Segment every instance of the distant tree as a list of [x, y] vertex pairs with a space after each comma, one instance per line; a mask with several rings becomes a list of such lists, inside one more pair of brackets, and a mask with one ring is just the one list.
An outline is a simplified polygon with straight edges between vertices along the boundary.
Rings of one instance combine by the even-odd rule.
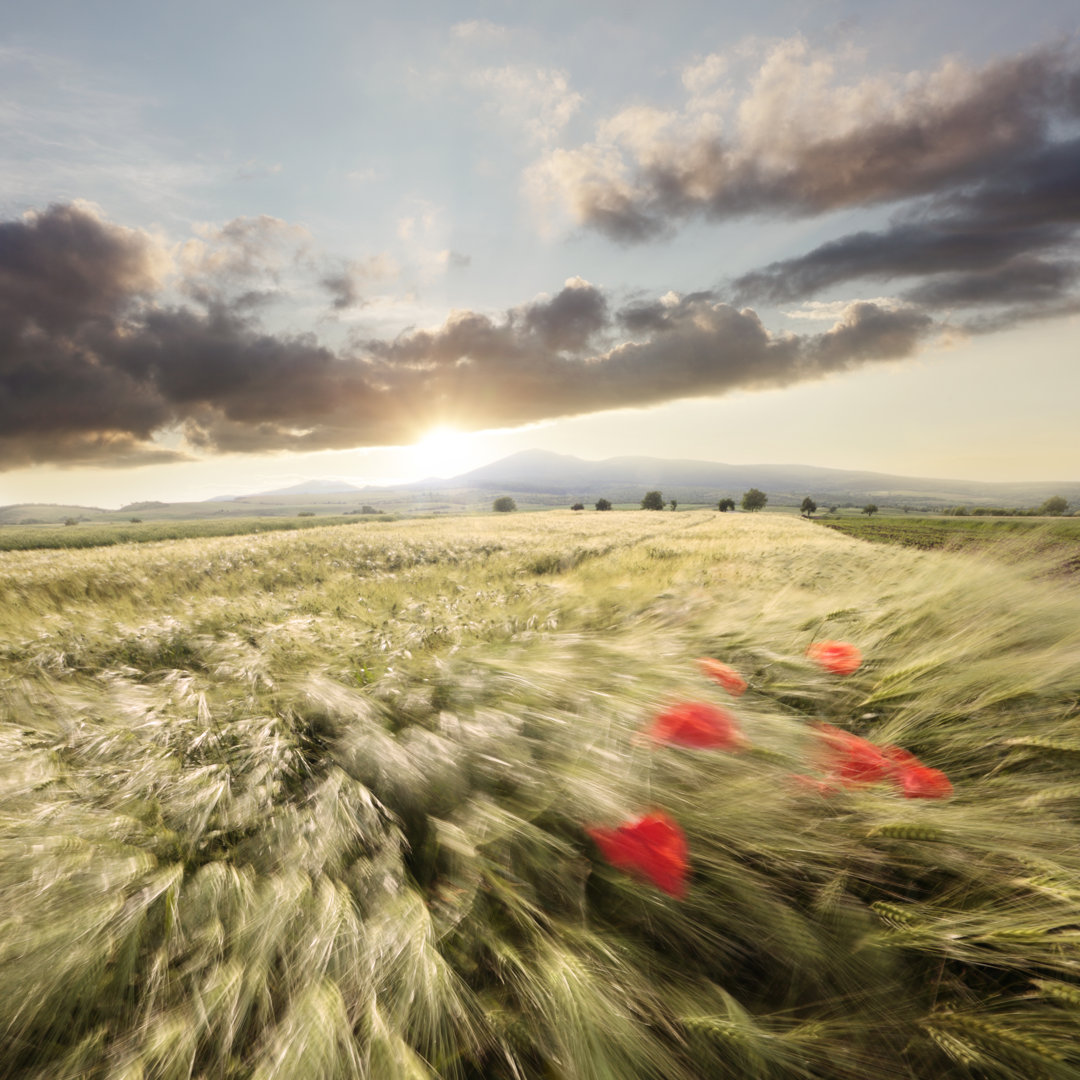
[[1046, 515], [1059, 516], [1065, 513], [1068, 507], [1068, 501], [1063, 497], [1057, 495], [1046, 500], [1039, 508], [1039, 514]]
[[611, 502], [605, 498], [601, 498], [596, 501], [595, 508], [598, 511], [609, 511], [613, 508]]
[[78, 520], [73, 517], [66, 517], [63, 521], [64, 526], [73, 526], [77, 524]]
[[581, 511], [585, 508], [583, 503], [577, 502], [570, 507], [574, 511]]
[[311, 511], [299, 511], [297, 517], [315, 517], [315, 512]]
[[803, 499], [800, 509], [801, 514], [809, 518], [817, 509], [817, 504], [809, 495]]
[[753, 512], [759, 511], [766, 506], [768, 499], [767, 495], [763, 492], [755, 488], [751, 488], [742, 496], [742, 506], [743, 510]]
[[718, 509], [721, 513], [735, 510], [735, 503], [733, 499], [729, 498], [724, 498], [718, 502]]
[[869, 516], [871, 516], [878, 512], [878, 506], [872, 503], [868, 503], [862, 508], [862, 512]]
[[827, 509], [829, 514], [835, 514], [838, 509], [838, 505], [830, 505]]
[[641, 499], [641, 509], [662, 511], [664, 507], [664, 500], [661, 491], [650, 491]]
[[672, 511], [676, 511], [678, 503], [676, 499], [671, 499], [669, 504]]
[[138, 517], [133, 517], [129, 519], [131, 524], [137, 524], [142, 522], [142, 518]]
[[515, 500], [509, 496], [500, 496], [493, 501], [493, 512], [506, 513], [513, 512], [517, 509]]

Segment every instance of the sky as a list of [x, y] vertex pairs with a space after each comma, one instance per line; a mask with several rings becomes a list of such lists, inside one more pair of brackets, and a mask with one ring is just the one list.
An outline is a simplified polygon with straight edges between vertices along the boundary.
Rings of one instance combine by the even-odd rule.
[[10, 7], [0, 28], [0, 501], [113, 506], [144, 499], [179, 501], [253, 492], [316, 478], [381, 483], [455, 474], [533, 446], [593, 459], [632, 454], [741, 463], [789, 463], [974, 480], [1080, 480], [1080, 41], [1075, 0], [988, 4], [980, 0], [790, 0], [756, 3], [366, 3], [44, 1]]

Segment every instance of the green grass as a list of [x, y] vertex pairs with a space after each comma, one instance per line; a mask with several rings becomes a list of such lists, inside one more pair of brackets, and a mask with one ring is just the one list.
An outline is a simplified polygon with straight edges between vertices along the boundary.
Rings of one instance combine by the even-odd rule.
[[1036, 553], [1056, 559], [1066, 570], [1080, 570], [1080, 518], [1047, 519], [1043, 518], [892, 517], [884, 519], [864, 517], [820, 520], [821, 524], [849, 536], [880, 543], [896, 544], [928, 550], [942, 548], [953, 550], [978, 548], [1010, 559]]
[[[561, 1077], [1021, 1078], [1079, 1076], [1080, 904], [1080, 592], [1040, 564], [865, 544], [785, 515], [556, 513], [399, 522], [0, 557], [0, 1075], [26, 1078]], [[791, 779], [812, 770], [815, 719], [906, 747], [951, 777], [956, 796], [945, 802], [905, 800], [884, 784], [821, 797]], [[687, 833], [692, 874], [682, 902], [605, 864], [585, 829], [663, 808]], [[739, 755], [643, 745], [636, 735], [666, 704], [685, 698], [729, 704], [752, 745]], [[815, 669], [802, 653], [823, 636], [856, 642], [867, 662], [846, 680]], [[716, 655], [746, 675], [751, 689], [734, 704], [695, 671], [697, 655]]]

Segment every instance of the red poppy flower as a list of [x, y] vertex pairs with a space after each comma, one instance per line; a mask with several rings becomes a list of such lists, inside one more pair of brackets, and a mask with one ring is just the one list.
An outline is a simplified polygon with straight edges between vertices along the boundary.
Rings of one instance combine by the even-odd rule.
[[862, 659], [860, 650], [851, 643], [829, 640], [812, 643], [808, 648], [806, 655], [825, 669], [838, 675], [850, 675], [860, 666]]
[[740, 696], [747, 688], [748, 684], [733, 668], [715, 659], [702, 657], [697, 660], [697, 664], [703, 673], [717, 682], [733, 696]]
[[686, 894], [685, 876], [688, 868], [686, 839], [679, 827], [662, 813], [656, 812], [611, 829], [596, 827], [586, 829], [607, 860], [617, 868], [647, 879], [664, 891], [681, 900]]
[[895, 764], [894, 780], [898, 783], [906, 798], [946, 798], [952, 795], [953, 787], [945, 774], [939, 770], [923, 765], [919, 759], [900, 747], [891, 746], [885, 748], [884, 752]]
[[676, 705], [657, 716], [646, 732], [656, 741], [694, 748], [712, 748], [736, 751], [747, 743], [739, 728], [735, 717], [725, 709], [703, 702], [688, 702]]
[[953, 792], [952, 785], [944, 773], [923, 764], [917, 757], [901, 747], [891, 746], [881, 748], [857, 736], [826, 724], [819, 724], [818, 729], [823, 738], [825, 750], [821, 764], [827, 775], [825, 780], [815, 781], [806, 777], [796, 778], [805, 786], [814, 787], [823, 795], [835, 790], [832, 781], [848, 784], [873, 783], [888, 780], [896, 784], [907, 798], [948, 798]]
[[819, 724], [818, 729], [822, 736], [826, 747], [824, 765], [826, 771], [846, 783], [871, 783], [891, 778], [896, 768], [894, 762], [884, 755], [880, 748], [860, 737], [827, 724]]

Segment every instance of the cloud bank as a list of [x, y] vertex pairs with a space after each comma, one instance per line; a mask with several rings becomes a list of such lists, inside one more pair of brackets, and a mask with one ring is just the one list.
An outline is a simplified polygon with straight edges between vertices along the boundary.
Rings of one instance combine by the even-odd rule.
[[[796, 216], [876, 203], [893, 207], [885, 227], [854, 232], [700, 292], [623, 301], [582, 279], [500, 313], [456, 309], [438, 326], [411, 329], [391, 338], [353, 334], [342, 345], [266, 326], [272, 303], [331, 335], [369, 303], [368, 288], [399, 273], [388, 256], [332, 260], [315, 250], [307, 230], [266, 215], [200, 227], [181, 245], [108, 221], [89, 204], [65, 203], [0, 224], [0, 470], [44, 462], [134, 464], [225, 452], [302, 451], [410, 444], [436, 424], [475, 430], [792, 384], [912, 355], [941, 332], [983, 333], [1080, 310], [1080, 136], [1080, 69], [1069, 47], [1047, 47], [973, 68], [954, 60], [902, 78], [843, 78], [838, 62], [794, 41], [771, 47], [741, 97], [735, 91], [736, 58], [708, 55], [682, 72], [687, 106], [678, 112], [638, 104], [607, 119], [587, 146], [547, 151], [530, 176], [536, 189], [563, 200], [581, 223], [625, 243], [653, 238], [695, 217], [718, 220], [751, 214]], [[549, 145], [581, 103], [561, 72], [505, 67], [482, 68], [482, 86], [529, 105], [534, 143]], [[750, 304], [802, 305], [790, 314], [815, 333], [769, 330]], [[439, 268], [468, 266], [468, 257], [446, 249], [426, 253]], [[492, 38], [491, 24], [470, 22], [459, 27], [462, 39]], [[412, 237], [418, 218], [399, 222], [402, 239]], [[426, 232], [435, 218], [430, 207], [418, 220]]]
[[652, 239], [697, 216], [716, 221], [753, 214], [803, 216], [849, 207], [886, 203], [938, 192], [987, 177], [1017, 156], [1049, 145], [1054, 123], [1080, 118], [1080, 70], [1075, 55], [1066, 47], [1046, 47], [974, 68], [950, 59], [933, 72], [841, 80], [837, 61], [797, 40], [777, 44], [765, 57], [741, 98], [727, 80], [729, 64], [724, 56], [712, 55], [683, 73], [688, 100], [680, 111], [635, 106], [599, 124], [594, 141], [580, 147], [556, 149], [539, 160], [531, 171], [530, 186], [535, 198], [562, 205], [576, 222], [627, 244]]
[[[89, 207], [65, 204], [0, 225], [0, 468], [46, 462], [132, 464], [176, 459], [186, 453], [293, 451], [410, 443], [436, 422], [480, 429], [722, 393], [738, 388], [776, 387], [911, 354], [934, 326], [929, 316], [913, 308], [864, 302], [849, 304], [823, 334], [771, 334], [751, 309], [737, 309], [707, 292], [614, 309], [611, 298], [583, 279], [570, 279], [561, 290], [494, 316], [472, 311], [455, 311], [442, 326], [332, 350], [311, 334], [270, 333], [261, 326], [249, 294], [234, 287], [252, 273], [275, 272], [277, 241], [290, 235], [271, 219], [238, 224], [228, 231], [229, 253], [190, 248], [177, 260], [152, 236], [104, 220]], [[163, 302], [164, 281], [180, 265], [196, 275], [181, 280], [182, 303]], [[334, 282], [326, 283], [335, 304], [344, 291]]]
[[[1006, 308], [993, 319], [995, 329], [1014, 321], [1060, 314], [1073, 306], [1080, 269], [1075, 253], [1076, 234], [1080, 227], [1080, 139], [1071, 139], [1024, 154], [982, 181], [922, 204], [917, 212], [898, 217], [888, 229], [851, 234], [825, 244], [797, 258], [780, 261], [736, 278], [732, 294], [741, 302], [790, 302], [857, 280], [911, 282], [900, 295], [909, 302], [934, 310], [994, 305]], [[983, 325], [978, 319], [969, 324], [973, 329]]]

